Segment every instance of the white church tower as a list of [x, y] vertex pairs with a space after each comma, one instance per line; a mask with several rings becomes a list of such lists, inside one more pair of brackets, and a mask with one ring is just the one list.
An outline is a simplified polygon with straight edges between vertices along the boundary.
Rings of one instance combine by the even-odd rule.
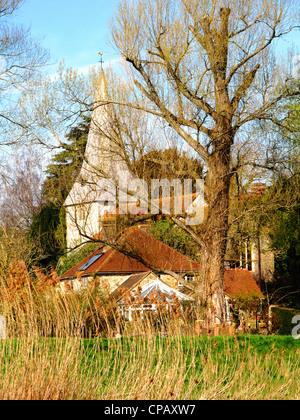
[[115, 203], [114, 188], [118, 183], [120, 177], [130, 179], [131, 175], [125, 162], [120, 133], [117, 132], [116, 118], [113, 105], [109, 101], [109, 96], [104, 71], [101, 69], [95, 104], [87, 142], [83, 164], [80, 172], [64, 204], [66, 210], [67, 244], [69, 250], [100, 234], [102, 227], [102, 220], [105, 215], [115, 210]]

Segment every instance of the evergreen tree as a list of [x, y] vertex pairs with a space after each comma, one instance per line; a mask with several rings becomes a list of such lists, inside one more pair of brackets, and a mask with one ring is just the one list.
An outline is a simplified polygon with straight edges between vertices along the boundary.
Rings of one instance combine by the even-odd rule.
[[63, 231], [62, 233], [62, 228], [64, 225], [64, 208], [58, 209], [54, 203], [49, 203], [43, 207], [41, 211], [37, 214], [33, 220], [30, 231], [28, 235], [28, 239], [33, 246], [32, 257], [35, 265], [38, 265], [46, 268], [50, 266], [50, 265], [55, 266], [65, 246], [65, 236]]
[[135, 164], [136, 175], [140, 178], [144, 179], [150, 187], [151, 185], [151, 180], [156, 179], [166, 179], [170, 181], [176, 179], [183, 181], [185, 179], [190, 179], [195, 180], [203, 176], [203, 165], [198, 157], [190, 157], [186, 152], [182, 152], [174, 147], [163, 150], [153, 150], [142, 156]]
[[66, 136], [66, 141], [62, 145], [62, 151], [54, 155], [46, 170], [47, 177], [43, 185], [42, 190], [43, 195], [46, 201], [54, 203], [57, 207], [61, 207], [68, 195], [81, 168], [85, 151], [88, 135], [90, 123], [90, 117], [82, 117], [82, 120], [79, 125], [71, 128], [69, 133]]
[[34, 246], [34, 259], [36, 264], [46, 268], [51, 265], [55, 266], [66, 247], [66, 231], [65, 212], [63, 204], [80, 170], [82, 163], [88, 136], [90, 121], [90, 117], [83, 117], [79, 125], [72, 127], [66, 136], [66, 140], [62, 145], [62, 151], [54, 155], [46, 171], [47, 177], [42, 186], [42, 193], [44, 204], [41, 210], [35, 217], [32, 223], [30, 231], [28, 235], [28, 239]]

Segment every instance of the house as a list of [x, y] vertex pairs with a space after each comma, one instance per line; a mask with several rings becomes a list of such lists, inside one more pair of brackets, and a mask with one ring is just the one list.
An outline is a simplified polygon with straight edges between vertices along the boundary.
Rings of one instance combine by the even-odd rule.
[[264, 296], [254, 279], [250, 271], [246, 269], [229, 269], [225, 270], [224, 281], [225, 308], [226, 314], [226, 321], [230, 324], [231, 316], [230, 312], [232, 304], [238, 298], [249, 295], [254, 296], [261, 300], [264, 299]]
[[144, 230], [134, 226], [126, 230], [120, 235], [112, 246], [104, 246], [81, 261], [61, 276], [60, 279], [64, 284], [68, 284], [75, 291], [79, 291], [83, 284], [85, 286], [90, 282], [96, 280], [100, 287], [105, 288], [111, 293], [118, 288], [118, 286], [134, 274], [148, 273], [150, 269], [157, 274], [161, 280], [171, 287], [177, 289], [180, 285], [179, 278], [186, 277], [187, 281], [191, 282], [196, 278], [199, 273], [200, 267], [198, 263], [191, 260], [186, 256], [162, 243], [145, 232]]

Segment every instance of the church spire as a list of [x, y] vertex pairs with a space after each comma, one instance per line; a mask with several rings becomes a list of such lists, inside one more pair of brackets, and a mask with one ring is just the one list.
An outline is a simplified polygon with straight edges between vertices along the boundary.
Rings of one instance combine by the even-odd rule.
[[103, 57], [103, 53], [102, 52], [98, 52], [98, 54], [100, 57], [99, 64], [100, 62], [101, 68], [103, 71], [103, 63], [104, 65]]
[[107, 154], [110, 148], [110, 141], [112, 137], [112, 129], [114, 117], [114, 112], [113, 107], [110, 103], [105, 75], [102, 68], [100, 71], [99, 79], [97, 83], [95, 99], [93, 106], [92, 116], [85, 153], [85, 157], [81, 173], [82, 177], [90, 179], [92, 172], [98, 172], [96, 177], [108, 175], [106, 171], [109, 171], [109, 160]]
[[92, 237], [99, 234], [103, 226], [101, 221], [105, 213], [110, 207], [107, 189], [107, 185], [118, 187], [119, 180], [126, 180], [131, 178], [130, 172], [127, 166], [124, 158], [125, 154], [114, 105], [111, 100], [106, 75], [101, 66], [96, 88], [91, 121], [83, 164], [79, 174], [64, 204], [66, 211], [67, 237], [67, 246], [71, 249], [74, 245], [78, 245], [85, 237]]
[[113, 182], [117, 185], [119, 180], [120, 173], [124, 174], [124, 177], [130, 177], [129, 171], [124, 158], [124, 151], [121, 133], [119, 132], [115, 110], [115, 108], [110, 98], [107, 80], [104, 70], [101, 67], [96, 86], [93, 107], [92, 118], [90, 126], [83, 164], [78, 177], [65, 203], [65, 207], [79, 204], [85, 202], [99, 202], [99, 194], [101, 194], [101, 180], [109, 180]]

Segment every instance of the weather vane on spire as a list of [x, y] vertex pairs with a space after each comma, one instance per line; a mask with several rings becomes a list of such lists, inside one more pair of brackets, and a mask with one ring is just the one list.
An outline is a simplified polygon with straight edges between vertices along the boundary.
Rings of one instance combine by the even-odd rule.
[[103, 69], [103, 63], [104, 65], [103, 56], [103, 52], [98, 52], [98, 54], [100, 57], [99, 63], [101, 64], [101, 69]]

